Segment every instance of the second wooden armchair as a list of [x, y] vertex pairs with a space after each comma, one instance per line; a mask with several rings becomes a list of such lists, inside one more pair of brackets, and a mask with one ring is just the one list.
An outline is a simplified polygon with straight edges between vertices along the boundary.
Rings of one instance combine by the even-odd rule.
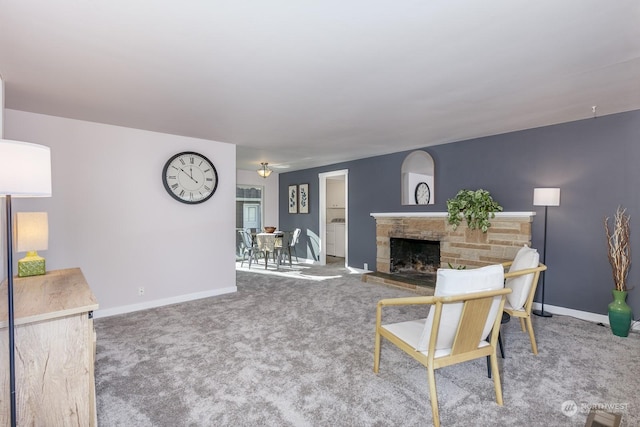
[[519, 250], [513, 261], [502, 264], [505, 269], [508, 269], [504, 276], [506, 281], [505, 286], [512, 289], [513, 293], [507, 297], [504, 309], [510, 316], [519, 318], [520, 320], [522, 331], [527, 331], [529, 335], [531, 343], [531, 347], [534, 354], [538, 353], [537, 345], [533, 328], [531, 317], [533, 302], [540, 274], [547, 269], [547, 266], [539, 262], [538, 252], [534, 249], [525, 246]]

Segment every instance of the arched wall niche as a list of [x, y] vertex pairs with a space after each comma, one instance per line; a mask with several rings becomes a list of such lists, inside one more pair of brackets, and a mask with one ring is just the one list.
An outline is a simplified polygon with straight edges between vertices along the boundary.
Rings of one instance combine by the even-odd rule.
[[412, 151], [405, 159], [402, 164], [401, 171], [402, 205], [434, 204], [435, 200], [434, 183], [435, 167], [433, 159], [430, 154], [424, 151]]

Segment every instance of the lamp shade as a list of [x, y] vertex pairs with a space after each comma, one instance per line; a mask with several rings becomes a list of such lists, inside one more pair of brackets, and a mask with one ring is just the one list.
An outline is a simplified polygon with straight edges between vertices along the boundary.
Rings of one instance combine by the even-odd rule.
[[272, 170], [268, 167], [268, 163], [263, 162], [262, 164], [261, 162], [261, 168], [257, 170], [258, 175], [264, 178], [267, 178], [272, 172]]
[[10, 195], [14, 197], [50, 197], [52, 192], [51, 177], [51, 171], [50, 148], [41, 145], [4, 139], [0, 139], [0, 195]]
[[560, 188], [535, 188], [534, 190], [533, 205], [536, 206], [560, 206]]
[[16, 252], [23, 252], [43, 250], [48, 250], [48, 217], [46, 212], [18, 212], [15, 217], [16, 247]]

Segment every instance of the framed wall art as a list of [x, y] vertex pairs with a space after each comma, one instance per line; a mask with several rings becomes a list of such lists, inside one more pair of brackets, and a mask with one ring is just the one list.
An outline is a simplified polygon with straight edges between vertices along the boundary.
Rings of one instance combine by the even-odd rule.
[[299, 196], [298, 200], [299, 204], [299, 213], [304, 214], [309, 213], [309, 184], [299, 184]]
[[288, 188], [288, 212], [291, 214], [296, 214], [298, 211], [298, 205], [297, 196], [298, 190], [297, 185], [290, 185]]

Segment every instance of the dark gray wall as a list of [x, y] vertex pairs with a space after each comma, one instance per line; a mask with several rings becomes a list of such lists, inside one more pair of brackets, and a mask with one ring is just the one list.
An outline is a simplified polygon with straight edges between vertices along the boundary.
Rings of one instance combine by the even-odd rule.
[[[544, 208], [531, 205], [534, 187], [561, 187], [561, 206], [548, 208], [545, 303], [595, 313], [606, 314], [608, 304], [612, 299], [613, 279], [608, 261], [603, 220], [605, 216], [613, 216], [618, 205], [624, 206], [631, 217], [632, 266], [628, 282], [633, 287], [640, 276], [640, 263], [635, 262], [640, 251], [640, 235], [634, 231], [640, 226], [640, 209], [638, 185], [640, 181], [640, 110], [425, 148], [435, 160], [435, 206], [401, 206], [400, 171], [403, 160], [410, 151], [369, 158], [306, 170], [280, 174], [280, 229], [302, 228], [303, 232], [302, 246], [307, 245], [306, 236], [318, 236], [318, 217], [319, 173], [344, 169], [349, 169], [349, 265], [361, 268], [366, 261], [372, 269], [375, 265], [375, 221], [369, 214], [374, 212], [446, 211], [446, 201], [463, 188], [471, 189], [484, 188], [508, 211], [537, 211], [533, 226], [532, 245], [542, 253]], [[288, 184], [310, 183], [310, 214], [288, 214], [286, 199]], [[640, 288], [630, 292], [627, 302], [634, 308], [634, 319], [640, 315]]]

